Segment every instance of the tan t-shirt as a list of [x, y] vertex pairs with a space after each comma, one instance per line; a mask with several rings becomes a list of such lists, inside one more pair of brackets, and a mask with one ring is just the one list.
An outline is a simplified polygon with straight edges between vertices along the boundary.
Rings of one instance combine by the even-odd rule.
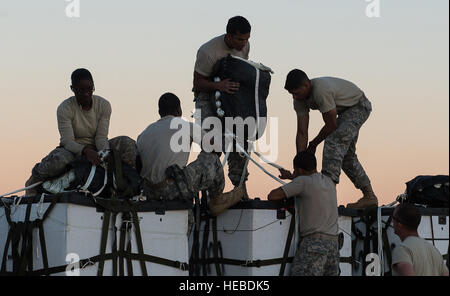
[[402, 243], [395, 247], [392, 253], [392, 265], [393, 275], [398, 275], [394, 265], [400, 262], [405, 262], [413, 265], [415, 276], [439, 276], [449, 271], [448, 270], [444, 263], [443, 257], [437, 248], [427, 241], [419, 237], [409, 236]]
[[325, 113], [335, 108], [336, 108], [338, 113], [342, 112], [349, 107], [356, 105], [365, 97], [364, 92], [351, 82], [343, 79], [331, 77], [322, 77], [311, 79], [312, 87], [312, 93], [305, 101], [293, 100], [294, 110], [300, 115], [308, 114], [310, 109], [314, 110], [318, 110], [322, 113]]
[[75, 95], [62, 102], [57, 109], [57, 116], [58, 128], [60, 135], [60, 144], [66, 149], [76, 154], [81, 154], [83, 148], [87, 145], [93, 145], [99, 150], [109, 148], [108, 139], [108, 134], [110, 119], [112, 111], [110, 103], [105, 99], [99, 96], [94, 95], [92, 108], [87, 111], [83, 110], [77, 102]]
[[299, 228], [300, 236], [305, 236], [316, 232], [332, 235], [338, 235], [338, 222], [337, 199], [335, 183], [327, 176], [320, 173], [315, 173], [309, 176], [298, 176], [289, 183], [281, 187], [287, 197], [291, 197], [296, 196], [297, 205], [299, 212]]
[[[214, 67], [219, 60], [225, 57], [229, 54], [240, 57], [245, 59], [249, 58], [250, 43], [248, 41], [244, 48], [240, 52], [235, 49], [230, 49], [226, 44], [224, 40], [225, 34], [219, 36], [212, 39], [206, 43], [201, 46], [197, 52], [197, 55], [195, 64], [194, 71], [206, 77], [210, 77], [214, 72]], [[205, 93], [201, 92], [195, 92], [195, 96], [201, 99], [201, 98], [205, 96]]]
[[176, 164], [183, 169], [187, 164], [190, 152], [190, 148], [192, 141], [200, 144], [201, 134], [201, 130], [199, 126], [185, 120], [180, 117], [175, 117], [170, 115], [162, 118], [148, 126], [137, 138], [137, 150], [141, 158], [142, 164], [141, 176], [152, 184], [156, 184], [166, 179], [165, 171], [170, 166]]

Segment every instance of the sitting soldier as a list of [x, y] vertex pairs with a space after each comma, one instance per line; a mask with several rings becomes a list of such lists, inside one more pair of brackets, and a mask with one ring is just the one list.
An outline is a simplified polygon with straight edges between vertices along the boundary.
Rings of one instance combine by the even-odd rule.
[[[223, 193], [224, 185], [224, 176], [223, 169], [217, 154], [202, 151], [194, 162], [187, 165], [190, 152], [190, 147], [193, 141], [201, 145], [201, 134], [200, 127], [181, 118], [182, 114], [179, 97], [171, 93], [165, 93], [160, 98], [158, 104], [161, 119], [151, 124], [138, 136], [137, 143], [138, 154], [142, 162], [141, 175], [144, 179], [143, 184], [144, 195], [151, 199], [158, 200], [173, 200], [178, 199], [191, 200], [200, 191], [207, 190], [210, 197], [210, 210], [213, 215], [218, 215], [231, 206], [239, 202], [243, 195], [243, 190], [236, 187], [231, 192]], [[184, 139], [188, 138], [188, 142], [181, 145], [185, 149], [179, 149], [177, 135]], [[188, 134], [183, 134], [183, 128], [187, 127]]]
[[[120, 152], [122, 160], [133, 167], [135, 167], [136, 155], [136, 146], [135, 141], [130, 138], [124, 136], [115, 138], [108, 141], [108, 134], [111, 112], [111, 105], [107, 100], [99, 96], [93, 95], [95, 89], [93, 79], [91, 73], [86, 69], [77, 69], [72, 73], [71, 78], [72, 83], [71, 88], [75, 95], [63, 101], [59, 106], [57, 110], [57, 116], [58, 128], [60, 135], [60, 145], [38, 163], [32, 168], [32, 174], [24, 186], [28, 187], [36, 183], [56, 177], [64, 173], [67, 169], [67, 165], [77, 158], [84, 157], [94, 165], [100, 164], [100, 158], [97, 151], [113, 148]], [[29, 188], [26, 192], [27, 196], [35, 195], [37, 192], [36, 188]]]

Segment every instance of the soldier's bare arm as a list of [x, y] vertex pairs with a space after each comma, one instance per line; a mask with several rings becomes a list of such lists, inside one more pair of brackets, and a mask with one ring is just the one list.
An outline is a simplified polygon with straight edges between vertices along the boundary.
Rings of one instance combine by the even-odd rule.
[[307, 148], [308, 138], [309, 117], [309, 114], [303, 115], [298, 115], [297, 113], [297, 126], [296, 145], [297, 153], [303, 151]]
[[218, 82], [211, 81], [206, 77], [194, 71], [194, 75], [193, 86], [195, 91], [206, 91], [204, 92], [217, 90], [231, 94], [232, 94], [239, 90], [239, 88], [240, 84], [238, 82], [234, 82], [229, 79], [225, 79]]
[[279, 188], [272, 190], [269, 194], [267, 198], [269, 199], [267, 200], [281, 200], [287, 197], [285, 193], [280, 186]]
[[405, 262], [400, 262], [396, 264], [393, 267], [397, 269], [397, 273], [401, 276], [413, 276], [415, 275], [414, 270], [414, 268], [412, 264]]
[[327, 136], [337, 129], [337, 111], [335, 107], [334, 109], [322, 114], [323, 120], [325, 124], [322, 128], [317, 136], [309, 143], [308, 148], [307, 150], [312, 153], [315, 153], [316, 148], [321, 142], [325, 140]]

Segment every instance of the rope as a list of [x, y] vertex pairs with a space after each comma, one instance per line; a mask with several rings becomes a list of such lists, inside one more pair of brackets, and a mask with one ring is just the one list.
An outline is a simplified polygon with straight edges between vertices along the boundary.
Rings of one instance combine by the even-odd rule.
[[35, 183], [29, 186], [16, 190], [12, 192], [7, 193], [2, 195], [0, 195], [0, 198], [10, 198], [6, 196], [23, 191], [25, 191], [33, 188], [38, 186], [44, 182], [42, 181]]
[[391, 207], [396, 204], [399, 200], [395, 200], [395, 201], [385, 206], [378, 207], [377, 212], [377, 229], [378, 249], [378, 254], [380, 261], [380, 276], [384, 276], [384, 261], [383, 240], [383, 236], [382, 230], [383, 232], [382, 223], [382, 209]]

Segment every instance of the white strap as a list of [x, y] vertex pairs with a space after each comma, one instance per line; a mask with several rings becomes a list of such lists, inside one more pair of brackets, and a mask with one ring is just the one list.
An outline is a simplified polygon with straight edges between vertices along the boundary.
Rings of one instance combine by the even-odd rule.
[[15, 193], [23, 191], [30, 189], [31, 189], [38, 186], [44, 182], [42, 181], [35, 183], [29, 186], [16, 190], [12, 192], [1, 195], [0, 198], [2, 198]]
[[104, 182], [103, 186], [102, 186], [100, 190], [93, 194], [93, 196], [97, 196], [98, 195], [102, 192], [105, 187], [107, 183], [107, 170], [105, 166]]
[[91, 183], [94, 177], [96, 169], [96, 166], [94, 165], [92, 165], [90, 173], [86, 182], [80, 189], [80, 190], [85, 191], [87, 190]]

